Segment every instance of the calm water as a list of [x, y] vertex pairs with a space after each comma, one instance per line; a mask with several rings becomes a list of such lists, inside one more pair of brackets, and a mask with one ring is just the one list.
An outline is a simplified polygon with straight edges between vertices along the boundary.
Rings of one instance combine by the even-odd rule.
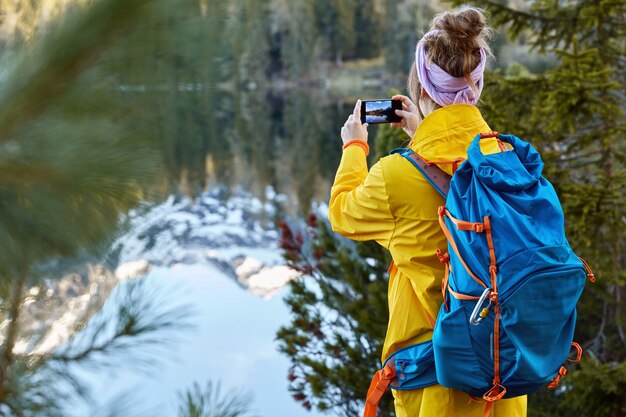
[[[279, 327], [288, 323], [290, 314], [282, 299], [287, 288], [267, 300], [255, 295], [223, 271], [204, 262], [196, 263], [197, 258], [182, 255], [174, 267], [157, 267], [144, 278], [150, 288], [167, 288], [173, 284], [179, 290], [169, 302], [189, 304], [197, 312], [191, 320], [194, 329], [182, 331], [173, 347], [154, 361], [147, 373], [136, 369], [131, 361], [115, 358], [117, 365], [96, 371], [79, 368], [76, 372], [88, 381], [99, 408], [105, 408], [132, 393], [132, 400], [128, 401], [129, 416], [135, 409], [142, 416], [147, 411], [153, 417], [176, 415], [177, 394], [194, 382], [221, 381], [224, 391], [250, 392], [254, 395], [253, 410], [257, 416], [278, 417], [317, 416], [321, 414], [304, 410], [291, 396], [287, 388], [288, 359], [277, 351], [275, 335]], [[275, 209], [265, 223], [271, 225], [275, 219], [287, 216], [297, 218], [306, 213], [312, 204], [325, 202], [341, 155], [339, 129], [352, 109], [352, 97], [346, 100], [318, 91], [293, 91], [282, 94], [254, 91], [236, 97], [225, 95], [219, 106], [197, 118], [191, 118], [180, 134], [164, 142], [171, 153], [166, 156], [171, 189], [175, 192], [196, 196], [219, 187], [229, 193], [245, 192], [267, 202], [268, 189], [280, 196], [272, 200]], [[163, 227], [173, 229], [160, 231], [157, 240], [167, 239], [168, 255], [183, 250], [174, 230], [182, 226], [162, 222]], [[244, 246], [225, 249], [257, 260], [259, 248], [248, 249]], [[196, 253], [213, 251], [216, 243], [209, 238], [193, 247]], [[196, 92], [181, 96], [181, 100], [197, 100]], [[384, 93], [368, 92], [363, 98], [384, 97]], [[196, 207], [198, 217], [215, 215]], [[77, 417], [87, 412], [80, 407], [73, 410]], [[277, 240], [268, 238], [267, 246], [275, 247]], [[219, 229], [228, 234], [227, 224], [221, 224]], [[142, 260], [142, 252], [138, 251], [135, 260]], [[236, 214], [243, 222], [247, 215]], [[370, 137], [375, 136], [375, 128], [371, 128]]]
[[[155, 108], [149, 109], [162, 137], [158, 138], [161, 145], [171, 189], [193, 194], [213, 186], [241, 187], [261, 197], [268, 185], [289, 197], [284, 209], [292, 215], [305, 213], [313, 201], [326, 201], [341, 154], [340, 128], [352, 110], [357, 98], [379, 98], [387, 96], [386, 92], [370, 88], [363, 91], [339, 93], [327, 90], [241, 91], [237, 94], [217, 91], [189, 91], [166, 99], [159, 93], [147, 100]], [[178, 110], [177, 117], [171, 118], [172, 112], [159, 104], [166, 101]], [[371, 127], [370, 140], [374, 138], [376, 127]], [[206, 107], [198, 106], [207, 103]]]
[[[206, 265], [190, 265], [173, 268], [159, 268], [152, 271], [145, 279], [147, 285], [158, 293], [175, 289], [176, 300], [170, 300], [172, 304], [193, 306], [194, 316], [188, 320], [193, 327], [175, 332], [175, 341], [156, 351], [150, 365], [139, 368], [132, 360], [116, 354], [107, 359], [113, 366], [95, 369], [77, 368], [76, 373], [89, 383], [98, 409], [122, 408], [124, 416], [168, 417], [177, 415], [178, 393], [190, 387], [194, 381], [203, 385], [209, 380], [221, 382], [222, 394], [232, 390], [240, 394], [248, 392], [253, 395], [251, 411], [254, 415], [268, 417], [320, 416], [315, 412], [307, 412], [288, 394], [286, 374], [289, 364], [287, 359], [276, 351], [275, 330], [287, 321], [288, 313], [280, 294], [269, 300], [265, 300], [241, 288], [220, 270]], [[68, 414], [78, 417], [91, 414], [88, 407], [70, 405]]]

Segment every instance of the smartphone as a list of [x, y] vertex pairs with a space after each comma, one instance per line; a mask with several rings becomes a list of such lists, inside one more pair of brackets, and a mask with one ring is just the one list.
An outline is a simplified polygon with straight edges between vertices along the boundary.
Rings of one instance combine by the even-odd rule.
[[391, 123], [398, 123], [403, 120], [400, 116], [396, 115], [395, 110], [402, 110], [402, 102], [398, 100], [382, 99], [380, 100], [363, 100], [361, 103], [361, 122], [370, 124]]

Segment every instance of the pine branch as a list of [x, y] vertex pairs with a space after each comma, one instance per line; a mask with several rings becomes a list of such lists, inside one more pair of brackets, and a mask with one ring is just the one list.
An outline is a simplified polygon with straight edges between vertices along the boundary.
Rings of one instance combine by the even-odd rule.
[[104, 353], [111, 350], [117, 346], [119, 339], [130, 336], [135, 334], [135, 332], [120, 330], [105, 341], [98, 344], [91, 345], [80, 352], [69, 354], [60, 353], [51, 355], [49, 359], [51, 361], [61, 362], [67, 364], [73, 362], [79, 362], [87, 359], [97, 353]]
[[221, 394], [221, 383], [214, 384], [209, 380], [204, 389], [197, 383], [183, 392], [178, 393], [179, 406], [178, 411], [178, 417], [237, 417], [250, 416], [251, 403], [253, 398], [251, 393], [247, 392], [242, 393], [232, 390], [224, 395]]
[[40, 38], [30, 50], [25, 50], [18, 56], [14, 65], [6, 71], [9, 75], [0, 87], [0, 141], [4, 141], [11, 137], [17, 128], [39, 115], [48, 108], [50, 100], [65, 91], [69, 83], [91, 63], [98, 52], [102, 50], [116, 32], [130, 22], [139, 18], [143, 6], [149, 3], [149, 0], [98, 0], [85, 7], [75, 6], [64, 19], [57, 21], [52, 28], [47, 31], [47, 36]]
[[[537, 14], [513, 8], [505, 5], [501, 2], [493, 0], [479, 0], [475, 3], [491, 12], [496, 11], [497, 16], [502, 16], [501, 19], [506, 21], [522, 19], [529, 21], [528, 26], [530, 26], [536, 22], [541, 22], [545, 23], [549, 22], [566, 21], [572, 21], [572, 17], [567, 17], [560, 14], [556, 16], [548, 17], [541, 14]], [[458, 5], [465, 3], [463, 2], [454, 2]], [[499, 23], [504, 25], [504, 22]]]

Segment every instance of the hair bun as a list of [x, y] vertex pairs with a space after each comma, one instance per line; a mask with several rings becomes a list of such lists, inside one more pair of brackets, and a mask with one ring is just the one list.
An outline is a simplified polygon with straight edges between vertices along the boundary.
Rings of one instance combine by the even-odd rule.
[[469, 77], [470, 72], [478, 65], [481, 59], [480, 48], [484, 50], [487, 56], [491, 54], [488, 41], [492, 30], [487, 26], [487, 20], [482, 10], [474, 7], [465, 6], [436, 15], [432, 21], [431, 30], [436, 29], [437, 33], [425, 39], [428, 58], [442, 68], [449, 74], [458, 77]]
[[489, 31], [484, 14], [478, 9], [470, 7], [463, 7], [453, 11], [445, 12], [440, 14], [435, 17], [432, 23], [432, 28], [441, 30], [444, 38], [446, 38], [448, 46], [455, 50], [465, 52], [471, 52], [481, 47], [486, 43], [486, 39], [489, 35]]

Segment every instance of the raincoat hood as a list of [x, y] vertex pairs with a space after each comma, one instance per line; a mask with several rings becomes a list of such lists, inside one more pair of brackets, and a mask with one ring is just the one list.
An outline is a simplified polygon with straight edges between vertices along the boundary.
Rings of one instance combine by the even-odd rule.
[[[461, 162], [466, 159], [466, 151], [477, 133], [483, 133], [492, 131], [485, 121], [477, 107], [469, 104], [453, 104], [438, 109], [426, 116], [414, 134], [409, 147], [427, 161], [435, 163], [448, 174], [452, 174], [454, 162]], [[498, 152], [497, 140], [483, 140], [480, 145], [483, 152], [489, 154]]]

